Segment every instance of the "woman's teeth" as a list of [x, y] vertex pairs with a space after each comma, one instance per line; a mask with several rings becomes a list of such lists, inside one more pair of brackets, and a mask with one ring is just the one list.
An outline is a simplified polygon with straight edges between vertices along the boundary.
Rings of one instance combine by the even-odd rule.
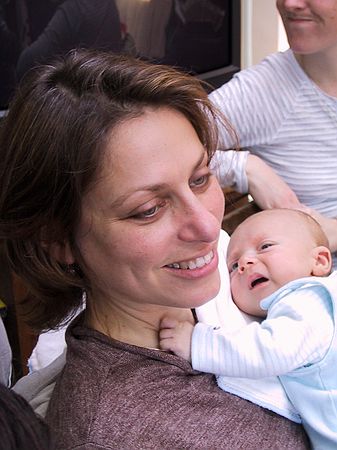
[[202, 257], [199, 257], [194, 260], [186, 261], [178, 263], [176, 263], [168, 264], [167, 268], [168, 267], [176, 269], [187, 269], [191, 270], [195, 269], [200, 268], [210, 263], [213, 258], [213, 251], [210, 251], [208, 254]]

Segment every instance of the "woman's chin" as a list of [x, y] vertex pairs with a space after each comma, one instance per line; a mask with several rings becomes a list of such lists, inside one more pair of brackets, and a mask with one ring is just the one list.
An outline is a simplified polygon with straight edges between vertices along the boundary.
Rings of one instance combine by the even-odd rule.
[[189, 305], [190, 308], [196, 308], [201, 306], [205, 304], [209, 301], [216, 297], [219, 292], [220, 288], [220, 277], [219, 275], [215, 281], [207, 286], [201, 293], [199, 292], [194, 295], [190, 300]]

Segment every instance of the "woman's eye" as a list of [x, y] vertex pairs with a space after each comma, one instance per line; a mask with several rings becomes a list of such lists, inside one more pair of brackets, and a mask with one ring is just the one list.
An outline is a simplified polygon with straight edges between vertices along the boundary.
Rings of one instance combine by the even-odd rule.
[[144, 219], [153, 217], [154, 216], [155, 216], [159, 209], [159, 206], [154, 206], [145, 211], [140, 212], [134, 215], [133, 217], [140, 219], [144, 218]]
[[163, 201], [145, 210], [136, 213], [131, 215], [132, 216], [128, 216], [133, 219], [146, 221], [146, 220], [155, 218], [161, 211], [165, 206], [167, 201]]
[[153, 207], [143, 212], [142, 215], [145, 217], [151, 217], [156, 214], [156, 213], [159, 209], [158, 205]]
[[206, 185], [211, 175], [212, 174], [205, 174], [207, 175], [203, 175], [191, 181], [190, 184], [191, 187], [198, 187]]

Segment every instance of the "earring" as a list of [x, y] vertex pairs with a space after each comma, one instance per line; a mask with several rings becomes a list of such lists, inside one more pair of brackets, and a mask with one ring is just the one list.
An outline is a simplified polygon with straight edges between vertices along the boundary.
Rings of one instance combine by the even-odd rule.
[[72, 275], [73, 276], [81, 276], [82, 274], [80, 267], [77, 263], [73, 263], [66, 266], [66, 272]]

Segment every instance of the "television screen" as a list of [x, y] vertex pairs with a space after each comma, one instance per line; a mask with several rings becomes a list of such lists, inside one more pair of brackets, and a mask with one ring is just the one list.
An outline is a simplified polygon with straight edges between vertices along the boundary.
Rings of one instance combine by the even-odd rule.
[[[109, 51], [127, 53], [153, 62], [173, 65], [191, 73], [210, 83], [210, 89], [217, 87], [227, 81], [240, 67], [240, 0], [108, 0], [95, 3], [95, 0], [0, 0], [0, 108], [5, 109], [18, 81], [28, 70], [78, 46], [103, 48]], [[92, 14], [94, 4], [98, 14]], [[50, 46], [47, 40], [52, 37], [53, 42]]]
[[127, 36], [129, 36], [136, 54], [151, 61], [173, 65], [181, 68], [206, 80], [214, 87], [218, 87], [230, 78], [240, 67], [240, 0], [116, 0], [122, 25]]

